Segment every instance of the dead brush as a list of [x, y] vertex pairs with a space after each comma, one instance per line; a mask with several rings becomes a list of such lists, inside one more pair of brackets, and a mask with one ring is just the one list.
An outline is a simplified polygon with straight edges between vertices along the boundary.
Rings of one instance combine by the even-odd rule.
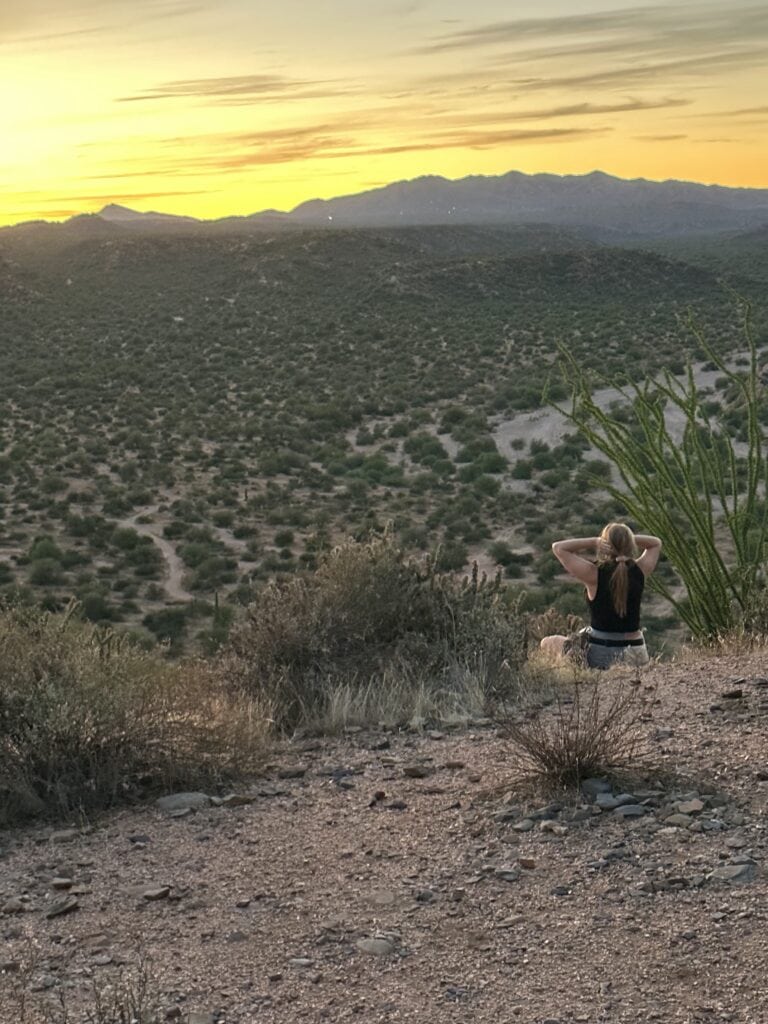
[[509, 761], [519, 781], [532, 783], [549, 790], [577, 789], [585, 778], [611, 773], [636, 765], [645, 753], [646, 745], [643, 723], [648, 717], [646, 697], [634, 686], [623, 681], [597, 682], [577, 679], [567, 693], [557, 689], [554, 701], [549, 707], [530, 710], [519, 717], [508, 718], [503, 724], [501, 734], [509, 743]]
[[40, 949], [30, 942], [27, 959], [20, 966], [18, 974], [12, 976], [12, 984], [0, 990], [0, 1019], [27, 1024], [159, 1024], [168, 1018], [162, 1007], [159, 985], [152, 957], [140, 947], [131, 963], [111, 972], [106, 977], [94, 976], [83, 994], [76, 996], [64, 986], [58, 987], [53, 993], [39, 994], [31, 987], [42, 960]]

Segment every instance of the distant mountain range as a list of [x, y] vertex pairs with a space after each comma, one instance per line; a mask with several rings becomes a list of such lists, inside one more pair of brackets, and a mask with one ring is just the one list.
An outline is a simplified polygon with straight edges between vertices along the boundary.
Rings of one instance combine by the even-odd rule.
[[[678, 181], [624, 180], [598, 171], [585, 175], [524, 174], [515, 171], [499, 176], [471, 176], [457, 180], [427, 176], [329, 200], [314, 199], [301, 204], [289, 213], [268, 210], [241, 217], [230, 217], [212, 221], [152, 212], [140, 213], [112, 203], [98, 213], [75, 217], [64, 224], [88, 234], [102, 235], [104, 227], [146, 232], [191, 231], [204, 232], [276, 230], [282, 228], [387, 228], [400, 226], [545, 224], [574, 229], [603, 242], [630, 237], [678, 237], [734, 231], [755, 231], [768, 224], [768, 189], [733, 188]], [[16, 231], [41, 222], [3, 230]]]

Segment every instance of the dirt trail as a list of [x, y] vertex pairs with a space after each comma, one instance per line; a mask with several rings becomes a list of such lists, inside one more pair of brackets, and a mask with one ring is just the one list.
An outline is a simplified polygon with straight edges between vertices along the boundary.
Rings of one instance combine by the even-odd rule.
[[[532, 440], [542, 441], [552, 446], [558, 445], [566, 434], [574, 432], [574, 428], [565, 417], [555, 409], [547, 407], [518, 415], [497, 424], [493, 429], [492, 434], [502, 454], [514, 461], [527, 456], [527, 450]], [[675, 440], [681, 440], [686, 418], [678, 408], [668, 406], [665, 412], [667, 427]], [[702, 363], [694, 365], [694, 378], [699, 389], [712, 387], [722, 374], [721, 370], [705, 370]], [[596, 391], [593, 396], [596, 403], [603, 410], [608, 409], [612, 402], [624, 401], [624, 397], [616, 387], [608, 387]], [[525, 448], [516, 450], [510, 447], [514, 441], [524, 441]], [[738, 442], [735, 449], [740, 453], [747, 448]], [[739, 358], [737, 353], [732, 359]], [[681, 375], [678, 380], [684, 379]]]
[[186, 570], [173, 545], [162, 536], [162, 526], [155, 523], [145, 523], [139, 522], [139, 518], [155, 515], [158, 510], [158, 506], [146, 506], [141, 508], [131, 516], [117, 521], [117, 526], [133, 529], [141, 535], [151, 538], [160, 551], [165, 561], [167, 574], [163, 584], [169, 598], [174, 601], [185, 602], [192, 601], [194, 596], [183, 586], [183, 580]]

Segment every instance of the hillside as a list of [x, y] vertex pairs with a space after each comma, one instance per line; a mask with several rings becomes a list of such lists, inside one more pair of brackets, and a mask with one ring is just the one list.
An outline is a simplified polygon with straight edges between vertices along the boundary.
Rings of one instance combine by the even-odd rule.
[[[765, 652], [759, 651], [652, 666], [643, 679], [645, 753], [637, 771], [612, 780], [614, 798], [535, 794], [511, 781], [508, 743], [487, 720], [456, 731], [392, 734], [351, 732], [339, 741], [300, 739], [276, 749], [263, 776], [245, 785], [229, 803], [169, 815], [153, 805], [127, 809], [84, 828], [34, 828], [4, 837], [0, 898], [5, 921], [0, 1008], [9, 1021], [19, 1014], [18, 992], [27, 987], [28, 1024], [37, 1024], [36, 1007], [94, 1007], [94, 991], [134, 978], [139, 960], [145, 962], [145, 1005], [158, 1005], [167, 1019], [197, 1024], [324, 1020], [413, 1021], [531, 1022], [758, 1022], [768, 1017], [764, 987], [766, 878]], [[620, 681], [610, 677], [602, 682], [611, 691]]]
[[[474, 558], [525, 582], [529, 606], [581, 610], [580, 596], [552, 581], [551, 534], [596, 527], [617, 511], [593, 482], [604, 471], [573, 437], [553, 444], [514, 423], [539, 407], [559, 342], [607, 378], [678, 368], [697, 347], [684, 325], [691, 310], [720, 352], [732, 354], [739, 316], [704, 252], [694, 261], [655, 252], [604, 247], [558, 227], [436, 228], [381, 231], [296, 232], [263, 236], [131, 235], [91, 218], [61, 226], [37, 225], [0, 232], [0, 299], [3, 303], [0, 451], [0, 588], [21, 590], [55, 609], [75, 594], [91, 617], [183, 643], [207, 634], [215, 596], [240, 605], [268, 578], [313, 566], [318, 552], [344, 535], [361, 535], [390, 523], [411, 551], [441, 546], [443, 566], [462, 570]], [[729, 283], [756, 305], [760, 331], [764, 285], [745, 259]], [[564, 398], [568, 390], [555, 376], [551, 395]]]

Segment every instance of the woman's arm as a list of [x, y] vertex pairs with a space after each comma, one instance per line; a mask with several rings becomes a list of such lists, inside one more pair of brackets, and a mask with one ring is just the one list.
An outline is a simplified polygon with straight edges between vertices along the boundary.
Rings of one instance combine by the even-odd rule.
[[634, 538], [637, 547], [641, 549], [642, 553], [638, 558], [636, 562], [646, 576], [651, 574], [656, 567], [661, 553], [662, 543], [660, 539], [652, 535], [646, 535], [636, 534]]
[[588, 550], [595, 553], [599, 538], [591, 537], [589, 538], [575, 538], [557, 541], [552, 544], [552, 552], [566, 570], [570, 574], [588, 587], [595, 587], [597, 580], [597, 568], [595, 563], [581, 556], [576, 552]]

